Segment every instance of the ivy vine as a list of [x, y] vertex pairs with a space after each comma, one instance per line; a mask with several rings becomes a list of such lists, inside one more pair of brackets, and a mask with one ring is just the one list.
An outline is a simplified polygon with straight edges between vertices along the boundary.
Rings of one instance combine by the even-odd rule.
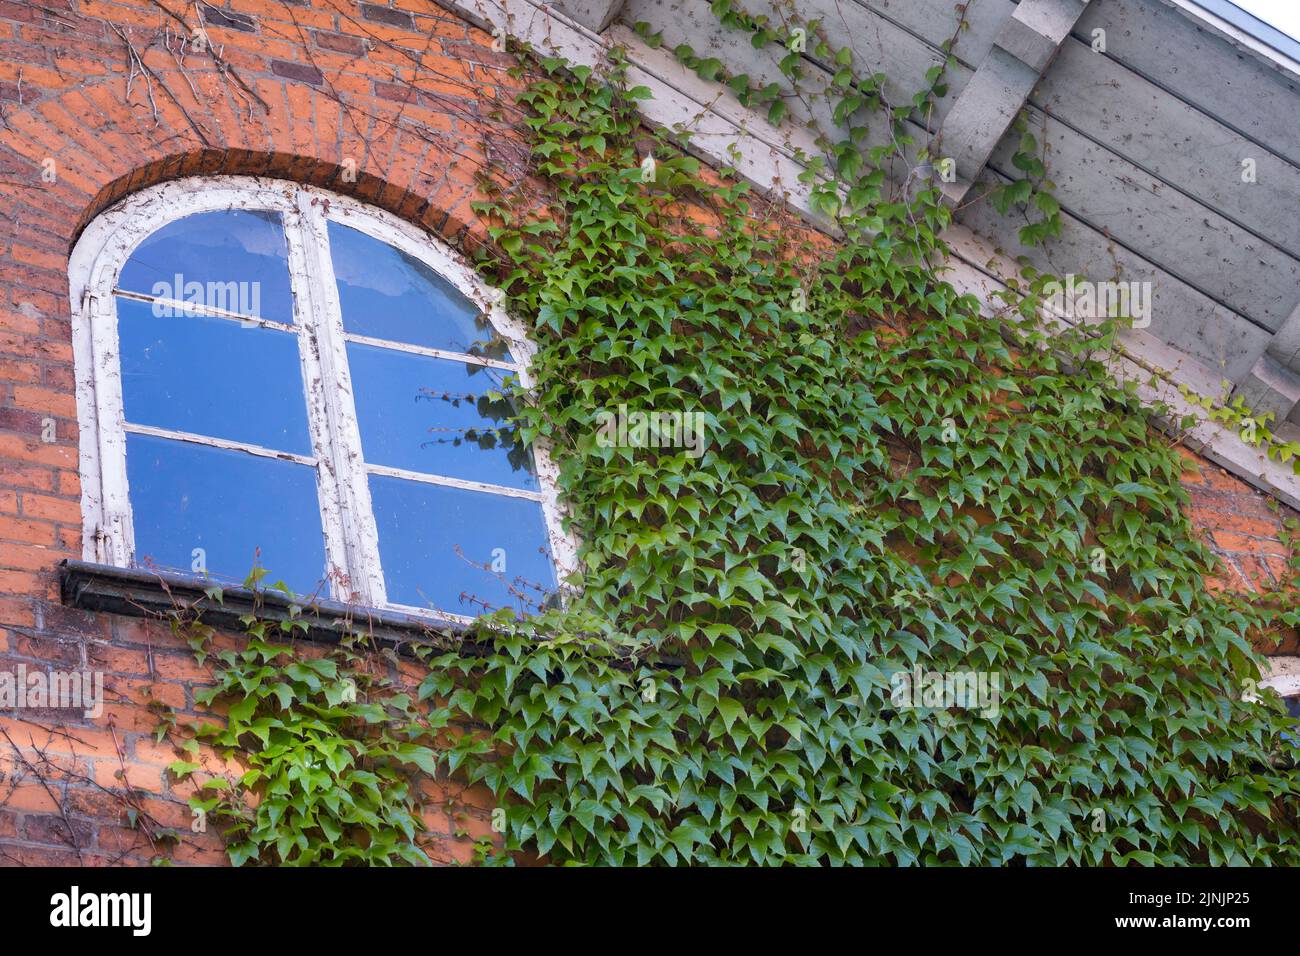
[[[242, 618], [245, 638], [238, 649], [214, 646], [215, 631], [203, 623], [197, 609], [178, 609], [171, 618], [172, 631], [188, 643], [199, 662], [212, 666], [214, 682], [194, 695], [200, 706], [224, 703], [224, 719], [181, 720], [169, 709], [161, 709], [156, 737], [176, 744], [179, 757], [167, 769], [175, 781], [193, 780], [196, 790], [188, 802], [199, 829], [215, 828], [222, 834], [231, 863], [306, 866], [427, 864], [429, 859], [421, 841], [426, 829], [421, 812], [431, 795], [419, 787], [440, 770], [441, 750], [436, 744], [442, 715], [422, 707], [386, 674], [382, 655], [366, 640], [350, 636], [324, 655], [305, 654], [296, 642], [308, 629], [301, 607], [292, 604], [288, 618], [270, 622], [254, 611]], [[256, 592], [268, 571], [255, 567], [243, 585]], [[214, 585], [206, 592], [211, 603], [221, 605], [224, 592]], [[204, 766], [204, 750], [222, 759], [218, 767]], [[293, 595], [279, 582], [269, 589]]]
[[[1247, 637], [1296, 620], [1294, 610], [1208, 591], [1214, 561], [1184, 517], [1183, 460], [1153, 431], [1131, 390], [1110, 383], [1091, 330], [1045, 334], [1035, 319], [996, 324], [934, 275], [945, 217], [936, 188], [840, 212], [846, 240], [829, 249], [806, 246], [780, 228], [763, 228], [741, 185], [699, 176], [693, 162], [639, 128], [633, 102], [645, 92], [543, 60], [544, 75], [523, 93], [539, 172], [556, 186], [555, 204], [540, 217], [503, 195], [482, 206], [499, 241], [520, 238], [498, 272], [518, 314], [537, 317], [539, 390], [518, 397], [526, 433], [559, 440], [563, 487], [584, 532], [584, 578], [567, 610], [512, 624], [490, 659], [436, 658], [425, 691], [441, 697], [459, 689], [464, 713], [496, 727], [494, 741], [464, 767], [508, 803], [508, 845], [580, 862], [1091, 863], [1271, 862], [1294, 859], [1296, 777], [1278, 701], [1249, 693], [1260, 663]], [[668, 449], [603, 449], [594, 441], [596, 412], [616, 406], [704, 411], [710, 447], [699, 461]], [[895, 704], [896, 674], [919, 667], [934, 673], [999, 672], [1007, 695], [998, 715]], [[638, 175], [646, 151], [660, 157], [654, 184]]]
[[[1215, 561], [1184, 515], [1183, 460], [1096, 354], [1103, 329], [1044, 331], [1031, 300], [994, 322], [940, 278], [947, 210], [933, 181], [885, 195], [880, 151], [818, 173], [843, 241], [821, 241], [682, 151], [690, 137], [645, 130], [619, 53], [604, 74], [551, 59], [529, 60], [517, 72], [533, 171], [550, 190], [540, 209], [533, 188], [484, 176], [479, 210], [493, 237], [479, 264], [508, 294], [512, 313], [533, 323], [535, 389], [507, 378], [486, 400], [513, 402], [520, 436], [551, 441], [565, 503], [580, 536], [580, 569], [558, 602], [523, 620], [507, 610], [481, 617], [473, 656], [445, 643], [422, 650], [428, 673], [412, 695], [368, 676], [372, 655], [351, 644], [306, 661], [281, 644], [299, 625], [250, 619], [243, 649], [217, 651], [214, 698], [227, 702], [229, 720], [162, 727], [183, 749], [177, 776], [199, 771], [192, 754], [206, 743], [248, 763], [242, 778], [210, 780], [191, 805], [223, 820], [235, 862], [421, 863], [420, 776], [453, 776], [494, 794], [503, 849], [583, 864], [1293, 864], [1300, 860], [1299, 783], [1287, 716], [1275, 695], [1256, 690], [1261, 663], [1256, 647], [1300, 622], [1287, 594], [1247, 597], [1210, 589]], [[702, 415], [706, 448], [610, 446], [598, 440], [600, 413], [619, 408]], [[899, 700], [901, 675], [997, 675], [994, 706]], [[177, 619], [200, 653], [212, 654], [202, 620]], [[873, 95], [855, 81], [842, 95]]]

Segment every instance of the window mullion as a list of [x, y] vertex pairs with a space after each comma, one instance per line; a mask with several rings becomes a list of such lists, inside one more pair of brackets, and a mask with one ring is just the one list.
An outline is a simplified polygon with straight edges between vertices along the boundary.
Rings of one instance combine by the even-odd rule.
[[345, 582], [351, 573], [339, 488], [340, 482], [332, 455], [333, 442], [329, 428], [326, 401], [325, 372], [319, 359], [320, 350], [314, 325], [315, 306], [310, 288], [311, 256], [306, 230], [295, 204], [282, 212], [288, 255], [295, 324], [308, 413], [309, 430], [316, 463], [316, 480], [328, 568], [327, 581], [331, 598], [347, 601], [352, 596]]
[[308, 316], [306, 320], [318, 370], [313, 380], [321, 384], [322, 424], [328, 438], [328, 449], [321, 459], [324, 468], [327, 458], [338, 499], [338, 518], [342, 532], [351, 593], [340, 596], [373, 606], [381, 606], [387, 601], [379, 557], [378, 537], [373, 515], [349, 373], [341, 312], [329, 249], [326, 214], [320, 200], [304, 190], [297, 191], [297, 218], [305, 262], [304, 275]]

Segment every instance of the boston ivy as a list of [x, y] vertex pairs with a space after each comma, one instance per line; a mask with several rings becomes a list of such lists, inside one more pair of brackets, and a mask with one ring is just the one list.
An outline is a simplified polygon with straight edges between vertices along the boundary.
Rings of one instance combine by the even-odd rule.
[[[1180, 478], [1188, 464], [1102, 363], [1111, 328], [1043, 333], [1031, 299], [996, 322], [940, 278], [946, 210], [929, 182], [890, 196], [864, 167], [854, 203], [835, 206], [842, 240], [819, 239], [641, 125], [618, 58], [605, 76], [544, 59], [519, 72], [534, 174], [550, 189], [544, 206], [518, 184], [483, 180], [493, 245], [481, 265], [509, 294], [512, 314], [533, 321], [535, 390], [504, 383], [524, 437], [551, 442], [566, 506], [580, 538], [580, 568], [559, 606], [520, 621], [505, 611], [481, 619], [486, 655], [431, 648], [418, 697], [366, 715], [334, 698], [340, 673], [281, 655], [257, 633], [245, 652], [220, 656], [218, 692], [239, 708], [216, 742], [248, 749], [253, 776], [237, 787], [232, 854], [262, 861], [400, 862], [412, 857], [415, 794], [397, 782], [423, 767], [486, 786], [498, 798], [505, 846], [563, 864], [1251, 864], [1300, 862], [1297, 773], [1284, 710], [1272, 693], [1253, 693], [1262, 663], [1250, 642], [1300, 622], [1292, 600], [1215, 592], [1213, 559], [1187, 520]], [[611, 444], [601, 422], [618, 409], [703, 416], [704, 451], [657, 442]], [[954, 674], [984, 691], [974, 706], [955, 706], [933, 692]], [[317, 784], [372, 795], [342, 816]], [[300, 768], [304, 747], [324, 754], [312, 772]], [[466, 726], [486, 729], [432, 739], [437, 730]]]
[[[307, 630], [299, 607], [286, 619], [269, 622], [256, 613], [245, 616], [246, 640], [236, 649], [216, 645], [216, 633], [191, 609], [178, 609], [171, 619], [173, 631], [189, 643], [199, 661], [211, 666], [216, 681], [194, 695], [199, 705], [225, 700], [225, 720], [180, 721], [167, 709], [161, 713], [156, 737], [171, 739], [179, 756], [168, 768], [174, 780], [191, 780], [197, 789], [189, 802], [198, 831], [211, 826], [222, 834], [231, 863], [317, 866], [427, 864], [428, 858], [419, 841], [426, 828], [420, 811], [430, 795], [420, 789], [421, 780], [438, 772], [437, 721], [387, 676], [384, 657], [366, 640], [348, 637], [324, 655], [305, 655], [292, 642]], [[244, 586], [257, 589], [267, 572], [255, 567]], [[213, 586], [207, 594], [214, 603], [222, 602], [222, 590]], [[213, 753], [226, 762], [215, 766], [204, 759]]]
[[[1131, 392], [1114, 385], [1097, 359], [1098, 331], [1047, 337], [1032, 324], [993, 323], [934, 274], [944, 214], [933, 188], [841, 218], [847, 240], [821, 248], [763, 220], [738, 183], [713, 181], [660, 139], [648, 142], [633, 107], [642, 92], [548, 61], [524, 94], [537, 169], [556, 189], [552, 207], [530, 212], [503, 193], [482, 208], [508, 258], [499, 272], [517, 315], [536, 317], [538, 390], [520, 398], [527, 433], [556, 441], [564, 491], [583, 535], [583, 578], [567, 609], [507, 629], [489, 660], [439, 657], [423, 689], [496, 728], [493, 740], [468, 752], [458, 766], [508, 804], [508, 845], [580, 862], [1115, 863], [1259, 862], [1295, 860], [1296, 778], [1278, 702], [1245, 695], [1260, 671], [1247, 636], [1295, 613], [1211, 593], [1212, 559], [1183, 515], [1182, 460], [1152, 428]], [[705, 413], [708, 449], [699, 459], [681, 449], [600, 447], [597, 413], [618, 407]], [[899, 671], [995, 675], [1001, 682], [999, 712], [898, 705]], [[654, 183], [643, 182], [644, 155], [656, 156]]]

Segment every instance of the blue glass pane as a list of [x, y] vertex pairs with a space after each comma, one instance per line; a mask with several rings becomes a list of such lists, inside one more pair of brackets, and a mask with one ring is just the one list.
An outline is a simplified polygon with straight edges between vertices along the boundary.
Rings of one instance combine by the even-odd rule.
[[292, 304], [285, 239], [278, 212], [230, 210], [195, 214], [169, 223], [145, 239], [126, 262], [118, 279], [118, 288], [287, 323], [293, 322]]
[[477, 306], [428, 266], [402, 251], [351, 228], [330, 221], [328, 225], [332, 260], [337, 282], [345, 331], [368, 337], [509, 360], [509, 351]]
[[[556, 584], [541, 505], [534, 501], [380, 476], [370, 476], [370, 486], [378, 533], [381, 560], [389, 601], [469, 615], [484, 613], [482, 604], [462, 599], [462, 595], [489, 603], [489, 610], [507, 607], [530, 613], [555, 590]], [[523, 592], [526, 599], [511, 593], [511, 587]], [[499, 571], [490, 570], [494, 560]]]
[[241, 582], [249, 572], [260, 548], [259, 564], [270, 572], [263, 584], [282, 580], [299, 594], [312, 595], [325, 576], [326, 563], [314, 469], [305, 465], [149, 436], [127, 434], [127, 470], [133, 515], [137, 564], [192, 572], [200, 555], [210, 576]]
[[[1280, 736], [1291, 746], [1300, 749], [1300, 720], [1296, 720], [1291, 731], [1283, 731]], [[1292, 719], [1300, 719], [1300, 695], [1282, 699], [1288, 714]]]
[[152, 304], [118, 297], [117, 303], [125, 417], [130, 422], [239, 441], [306, 455], [312, 454], [296, 334], [197, 314], [154, 317]]
[[538, 488], [530, 450], [516, 442], [514, 429], [509, 427], [510, 407], [504, 403], [491, 403], [481, 395], [500, 388], [503, 371], [350, 342], [347, 349], [364, 455], [368, 463], [531, 490]]

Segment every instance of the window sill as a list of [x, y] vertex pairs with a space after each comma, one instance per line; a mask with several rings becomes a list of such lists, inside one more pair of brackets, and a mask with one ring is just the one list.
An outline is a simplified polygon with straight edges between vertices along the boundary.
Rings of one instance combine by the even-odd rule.
[[[161, 618], [177, 609], [202, 609], [202, 622], [216, 628], [243, 632], [242, 617], [256, 613], [260, 619], [275, 621], [290, 619], [295, 602], [278, 591], [254, 591], [240, 587], [223, 587], [220, 605], [204, 592], [215, 583], [202, 577], [168, 572], [127, 568], [69, 559], [60, 563], [59, 572], [62, 604], [84, 610], [143, 618]], [[307, 623], [304, 639], [335, 644], [346, 634], [366, 635], [381, 645], [390, 647], [464, 638], [471, 626], [457, 622], [432, 621], [418, 616], [319, 599], [309, 604], [300, 604], [299, 618]]]

